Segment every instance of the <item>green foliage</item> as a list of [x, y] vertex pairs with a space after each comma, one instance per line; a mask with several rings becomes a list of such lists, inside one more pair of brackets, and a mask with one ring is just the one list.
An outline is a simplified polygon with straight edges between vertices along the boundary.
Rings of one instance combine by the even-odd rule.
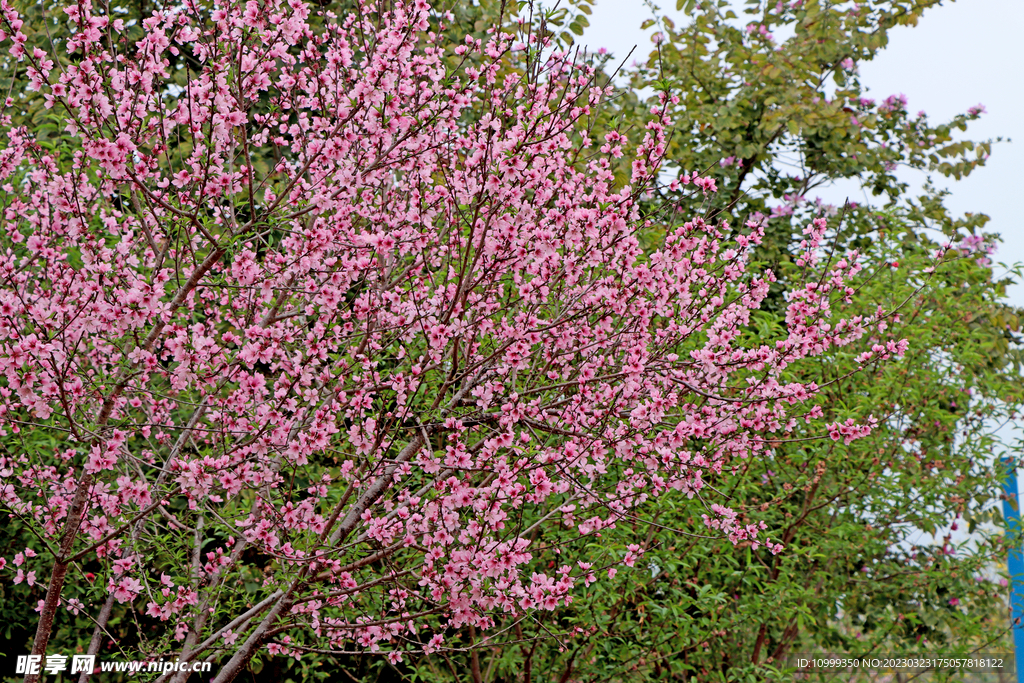
[[[640, 68], [631, 72], [629, 85], [605, 111], [604, 125], [618, 124], [640, 136], [651, 101], [640, 93], [664, 92], [679, 99], [671, 109], [675, 126], [669, 149], [669, 173], [698, 172], [716, 177], [720, 191], [710, 199], [662, 189], [654, 204], [676, 203], [685, 216], [699, 213], [740, 226], [753, 215], [771, 216], [764, 255], [772, 265], [789, 258], [793, 230], [823, 210], [813, 194], [837, 180], [852, 179], [882, 206], [903, 206], [912, 224], [940, 231], [949, 236], [982, 228], [989, 218], [981, 214], [953, 217], [942, 203], [943, 193], [928, 185], [919, 192], [900, 180], [895, 172], [900, 166], [960, 179], [985, 163], [993, 143], [958, 138], [982, 112], [974, 110], [935, 124], [923, 113], [912, 115], [897, 95], [886, 103], [869, 100], [857, 74], [857, 64], [872, 59], [888, 42], [888, 30], [897, 25], [912, 25], [939, 0], [891, 0], [859, 4], [810, 1], [800, 3], [750, 0], [739, 17], [728, 2], [682, 3], [689, 14], [685, 26], [657, 16], [644, 24], [657, 27], [663, 38]], [[869, 219], [875, 209], [851, 204], [843, 238], [856, 247], [858, 240], [869, 239], [874, 227]], [[628, 179], [628, 158], [618, 168], [618, 179]]]

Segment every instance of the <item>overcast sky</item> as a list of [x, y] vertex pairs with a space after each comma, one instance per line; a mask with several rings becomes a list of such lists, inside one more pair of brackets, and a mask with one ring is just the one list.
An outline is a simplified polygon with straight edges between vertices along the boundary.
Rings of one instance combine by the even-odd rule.
[[[909, 111], [925, 110], [934, 122], [945, 120], [980, 102], [989, 112], [967, 130], [971, 139], [1010, 138], [1014, 141], [996, 145], [986, 166], [959, 183], [936, 175], [935, 183], [953, 190], [946, 203], [955, 212], [982, 212], [992, 216], [988, 231], [1000, 233], [1004, 241], [993, 260], [1011, 263], [1024, 260], [1024, 143], [1024, 0], [949, 0], [925, 13], [917, 27], [899, 27], [891, 31], [889, 45], [874, 61], [860, 64], [861, 81], [870, 89], [870, 95], [879, 101], [894, 93], [905, 93]], [[634, 56], [646, 57], [651, 45], [649, 36], [654, 30], [641, 31], [639, 27], [650, 12], [641, 0], [596, 0], [590, 25], [581, 41], [592, 49], [605, 47], [617, 56], [625, 56], [634, 45], [638, 46]], [[675, 0], [668, 0], [659, 4], [681, 26], [687, 19], [674, 11]], [[1018, 306], [1024, 306], [1024, 285], [1016, 286], [1009, 299]], [[905, 179], [919, 182], [924, 178], [910, 175]], [[842, 203], [843, 197], [828, 197], [834, 203]]]

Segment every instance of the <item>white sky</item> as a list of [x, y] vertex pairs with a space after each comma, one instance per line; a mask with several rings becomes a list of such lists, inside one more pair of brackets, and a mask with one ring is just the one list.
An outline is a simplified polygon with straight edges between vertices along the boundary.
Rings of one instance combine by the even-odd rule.
[[[992, 216], [987, 230], [1001, 234], [1004, 241], [993, 260], [1011, 263], [1024, 260], [1024, 228], [1021, 224], [1024, 199], [1024, 0], [964, 0], [947, 2], [926, 12], [917, 27], [899, 27], [890, 31], [890, 44], [874, 61], [859, 64], [861, 80], [877, 101], [897, 92], [907, 94], [909, 111], [925, 110], [933, 122], [944, 121], [976, 104], [983, 103], [989, 112], [967, 130], [972, 140], [1000, 137], [1014, 140], [995, 145], [986, 166], [959, 183], [936, 174], [934, 182], [953, 191], [946, 204], [956, 213], [982, 212]], [[645, 58], [651, 47], [649, 36], [654, 30], [641, 31], [639, 25], [651, 14], [642, 0], [596, 0], [591, 22], [581, 42], [593, 49], [606, 46], [615, 56], [624, 56], [636, 45], [635, 57]], [[659, 6], [680, 25], [686, 24], [686, 17], [674, 11], [675, 0], [667, 0]], [[1010, 292], [1010, 301], [1024, 307], [1024, 285], [1018, 285]], [[923, 176], [907, 175], [905, 179], [912, 182], [923, 180]], [[845, 197], [828, 197], [831, 202], [840, 204]]]

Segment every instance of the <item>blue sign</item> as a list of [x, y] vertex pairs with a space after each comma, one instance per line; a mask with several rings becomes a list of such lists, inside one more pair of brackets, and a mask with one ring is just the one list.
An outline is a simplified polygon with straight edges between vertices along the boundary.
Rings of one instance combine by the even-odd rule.
[[1024, 683], [1024, 632], [1024, 557], [1020, 543], [1021, 517], [1016, 472], [1013, 458], [1003, 458], [1002, 462], [1007, 471], [1004, 483], [1003, 515], [1007, 537], [1011, 537], [1016, 540], [1009, 548], [1007, 559], [1007, 568], [1011, 589], [1011, 624], [1013, 629], [1017, 679], [1018, 683]]

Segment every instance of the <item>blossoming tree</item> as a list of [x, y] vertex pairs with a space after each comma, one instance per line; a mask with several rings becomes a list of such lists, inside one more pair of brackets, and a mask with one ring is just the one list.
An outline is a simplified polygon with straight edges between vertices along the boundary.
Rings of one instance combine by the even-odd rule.
[[[59, 147], [43, 145], [6, 115], [0, 166], [4, 219], [0, 259], [1, 497], [11, 517], [34, 533], [41, 553], [18, 553], [16, 581], [46, 581], [32, 653], [45, 654], [60, 615], [87, 611], [97, 623], [89, 652], [96, 654], [112, 610], [128, 609], [138, 623], [137, 656], [220, 661], [216, 682], [232, 680], [257, 652], [382, 650], [395, 661], [407, 650], [437, 651], [453, 628], [483, 633], [508, 616], [555, 609], [572, 601], [574, 586], [601, 580], [585, 549], [605, 530], [644, 514], [644, 502], [670, 491], [704, 500], [708, 533], [781, 551], [756, 522], [742, 522], [714, 491], [726, 462], [758, 456], [816, 410], [799, 409], [818, 387], [777, 381], [786, 365], [862, 336], [873, 319], [841, 317], [857, 255], [818, 262], [824, 219], [807, 227], [803, 262], [820, 274], [790, 293], [785, 332], [777, 339], [744, 342], [739, 332], [767, 293], [772, 274], [747, 272], [746, 257], [763, 233], [756, 224], [727, 244], [720, 229], [697, 219], [672, 227], [653, 253], [640, 249], [638, 198], [656, 182], [671, 120], [656, 106], [635, 149], [617, 132], [591, 141], [587, 126], [603, 94], [591, 71], [533, 39], [495, 33], [445, 53], [433, 39], [446, 20], [422, 2], [361, 5], [359, 13], [339, 17], [297, 0], [172, 4], [144, 19], [142, 39], [128, 39], [134, 27], [82, 0], [66, 7], [67, 43], [28, 50], [19, 14], [2, 2], [3, 40], [68, 133]], [[560, 566], [537, 566], [533, 553], [558, 528]], [[612, 183], [612, 159], [633, 154], [630, 185]], [[863, 360], [903, 353], [906, 342], [882, 339]], [[867, 434], [870, 425], [820, 425], [845, 441]], [[714, 182], [685, 175], [671, 184], [713, 193]], [[631, 565], [643, 552], [640, 536], [617, 562]]]

